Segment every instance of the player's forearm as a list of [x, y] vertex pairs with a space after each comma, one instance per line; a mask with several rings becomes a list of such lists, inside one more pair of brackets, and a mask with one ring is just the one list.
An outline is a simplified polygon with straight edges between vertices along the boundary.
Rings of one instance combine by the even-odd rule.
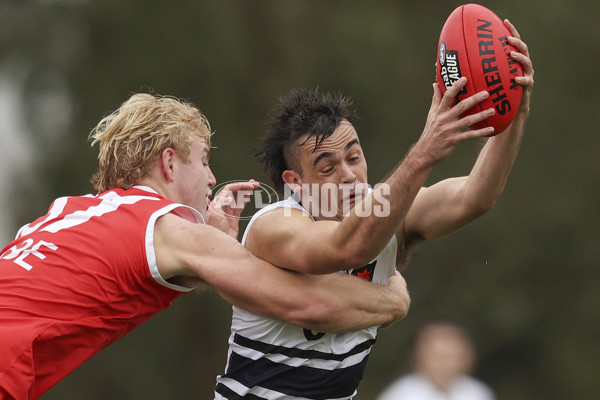
[[349, 215], [343, 219], [338, 231], [337, 243], [347, 250], [347, 254], [354, 254], [356, 258], [350, 266], [358, 266], [370, 261], [385, 247], [393, 235], [400, 229], [417, 193], [425, 182], [434, 165], [418, 147], [414, 146], [390, 176], [369, 195], [353, 208]]
[[355, 331], [373, 326], [388, 325], [403, 318], [407, 315], [410, 304], [410, 297], [406, 287], [406, 283], [399, 273], [386, 285], [373, 284], [352, 276], [341, 274], [330, 274], [319, 278], [319, 289], [316, 295], [326, 306], [320, 308], [321, 314], [302, 312], [308, 319], [297, 321], [297, 325], [321, 332], [336, 332]]
[[476, 206], [484, 211], [493, 207], [503, 191], [516, 160], [518, 153], [520, 149], [523, 135], [525, 118], [520, 118], [517, 116], [512, 125], [505, 131], [489, 139], [480, 154], [470, 174], [465, 187], [465, 195], [462, 197], [467, 201], [476, 201]]
[[404, 317], [408, 311], [410, 300], [405, 281], [399, 275], [391, 279], [387, 285], [377, 285], [349, 275], [335, 273], [317, 276], [297, 273], [273, 267], [258, 266], [262, 270], [261, 279], [246, 279], [254, 273], [247, 274], [241, 267], [239, 279], [222, 279], [211, 277], [211, 282], [225, 300], [239, 307], [263, 316], [283, 321], [300, 327], [322, 332], [354, 331], [373, 326], [388, 325]]
[[[470, 174], [467, 188], [469, 192], [468, 198], [479, 198], [484, 206], [491, 207], [499, 197], [505, 186], [521, 146], [522, 138], [524, 134], [526, 122], [530, 112], [530, 100], [532, 88], [532, 83], [523, 87], [523, 96], [517, 113], [513, 121], [505, 131], [489, 139], [479, 156], [477, 161]], [[516, 78], [522, 80], [525, 78]]]

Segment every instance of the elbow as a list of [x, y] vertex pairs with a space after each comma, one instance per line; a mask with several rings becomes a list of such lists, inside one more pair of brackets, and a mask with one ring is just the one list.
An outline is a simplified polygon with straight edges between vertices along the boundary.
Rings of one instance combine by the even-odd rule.
[[499, 196], [491, 196], [487, 198], [481, 198], [467, 204], [464, 211], [467, 220], [473, 220], [479, 218], [493, 209], [496, 203]]
[[492, 209], [493, 209], [497, 202], [502, 192], [503, 191], [498, 191], [500, 192], [495, 193], [487, 198], [480, 201], [477, 208], [477, 212], [481, 215], [482, 215], [488, 212]]
[[480, 203], [474, 210], [473, 213], [475, 217], [479, 217], [485, 214], [493, 209], [496, 203], [497, 199], [492, 199], [494, 200], [488, 200], [490, 201]]
[[319, 253], [316, 257], [314, 253], [307, 252], [297, 255], [294, 260], [294, 268], [289, 268], [302, 273], [313, 275], [321, 275], [356, 268], [362, 268], [373, 260], [382, 249], [377, 249], [369, 248], [361, 243], [357, 243], [347, 243], [339, 244], [330, 247], [331, 251]]
[[377, 255], [383, 249], [376, 249], [370, 248], [361, 244], [354, 244], [346, 247], [340, 254], [343, 258], [342, 264], [346, 266], [345, 269], [361, 268], [370, 263]]
[[296, 258], [296, 265], [294, 269], [305, 274], [320, 275], [357, 268], [362, 268], [372, 261], [382, 249], [367, 248], [366, 246], [346, 243], [345, 245], [340, 247], [328, 257], [314, 257], [314, 255], [307, 254], [304, 259]]
[[475, 192], [467, 191], [464, 198], [466, 205], [466, 207], [470, 209], [472, 214], [478, 217], [488, 212], [493, 209], [503, 192], [506, 185], [506, 179], [505, 179], [492, 185], [486, 190], [482, 190]]
[[474, 207], [470, 209], [465, 212], [466, 216], [465, 220], [469, 222], [479, 218], [489, 212], [493, 207], [493, 205], [479, 205], [478, 207]]

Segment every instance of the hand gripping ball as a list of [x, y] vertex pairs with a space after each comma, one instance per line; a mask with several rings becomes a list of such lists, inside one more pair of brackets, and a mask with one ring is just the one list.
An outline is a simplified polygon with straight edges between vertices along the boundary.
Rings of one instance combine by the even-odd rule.
[[501, 19], [492, 11], [478, 4], [466, 4], [458, 7], [450, 14], [441, 31], [438, 48], [438, 58], [436, 67], [437, 81], [443, 93], [455, 83], [462, 76], [467, 77], [467, 84], [456, 97], [456, 103], [481, 91], [486, 90], [491, 94], [487, 99], [467, 111], [464, 115], [469, 115], [493, 107], [497, 113], [487, 119], [469, 128], [478, 129], [488, 126], [494, 126], [496, 135], [505, 130], [514, 118], [519, 107], [523, 91], [522, 86], [516, 83], [514, 77], [523, 75], [522, 66], [510, 57], [510, 52], [516, 50], [506, 39], [511, 34]]

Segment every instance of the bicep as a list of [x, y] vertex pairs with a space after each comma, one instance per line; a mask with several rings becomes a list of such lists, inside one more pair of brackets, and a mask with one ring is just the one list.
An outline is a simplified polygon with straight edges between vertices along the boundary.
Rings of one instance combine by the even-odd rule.
[[206, 253], [206, 247], [214, 247], [214, 244], [210, 243], [211, 229], [209, 226], [202, 224], [196, 224], [192, 223], [172, 214], [166, 214], [158, 219], [155, 226], [154, 237], [154, 248], [158, 270], [164, 280], [175, 279], [195, 280], [199, 281], [203, 279], [203, 274], [195, 265], [199, 254]]
[[205, 281], [215, 288], [224, 299], [237, 306], [255, 313], [293, 323], [304, 317], [307, 310], [305, 300], [311, 289], [308, 279], [300, 274], [278, 268], [255, 256], [235, 240], [223, 232], [204, 224], [194, 224], [172, 215], [165, 215], [157, 221], [155, 233], [155, 246], [158, 266], [163, 278], [186, 277]]
[[157, 220], [155, 231], [154, 247], [159, 270], [165, 279], [175, 276], [187, 276], [209, 281], [208, 276], [217, 273], [219, 268], [225, 273], [234, 273], [236, 264], [250, 262], [251, 254], [233, 238], [219, 230], [206, 224], [194, 224], [171, 214], [167, 214]]
[[282, 210], [277, 210], [263, 216], [255, 221], [248, 233], [246, 247], [254, 254], [279, 267], [305, 273], [316, 274], [323, 274], [343, 270], [346, 266], [342, 263], [344, 248], [333, 243], [334, 233], [339, 226], [339, 222], [329, 221], [320, 221], [316, 222], [298, 210], [287, 210], [288, 214]]

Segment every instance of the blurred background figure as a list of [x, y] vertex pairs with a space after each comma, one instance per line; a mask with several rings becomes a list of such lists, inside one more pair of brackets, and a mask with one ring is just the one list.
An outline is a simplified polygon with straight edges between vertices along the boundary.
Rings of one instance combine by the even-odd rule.
[[465, 329], [453, 322], [440, 321], [430, 323], [424, 326], [417, 335], [412, 355], [412, 364], [413, 372], [401, 377], [390, 385], [378, 398], [378, 400], [491, 400], [495, 398], [491, 389], [484, 383], [470, 376], [474, 367], [475, 353], [472, 341]]

